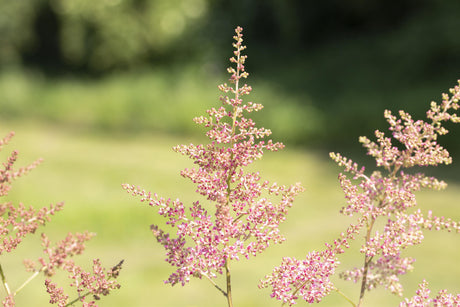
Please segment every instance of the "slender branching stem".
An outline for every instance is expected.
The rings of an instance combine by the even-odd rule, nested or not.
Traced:
[[[372,260],[372,257],[370,257],[366,256],[365,258],[363,274],[360,293],[359,300],[357,307],[361,307],[363,302],[364,297],[367,286],[367,278],[370,261]]]
[[[227,297],[227,293],[212,280],[207,274],[201,273],[201,275],[205,277],[212,283],[215,288],[219,291],[226,297]]]
[[[72,306],[79,301],[80,301],[92,293],[91,289],[90,291],[88,291],[82,295],[79,293],[77,297],[73,300],[65,305],[64,307],[67,307]],[[122,260],[115,268],[119,266],[120,269],[122,264],[124,260]],[[110,280],[114,278],[115,277],[111,276],[106,280]],[[78,280],[76,280],[76,286],[78,289]]]
[[[13,295],[14,297],[17,294],[29,283],[45,269],[47,267],[43,266],[40,270],[33,271],[35,272],[26,280],[25,280],[23,284],[18,287],[15,291]]]
[[[307,280],[305,281],[299,286],[295,289],[292,295],[293,296],[295,296],[299,290],[303,288],[309,281],[310,280]],[[284,306],[286,302],[285,302],[281,305]]]
[[[226,275],[226,279],[227,290],[226,292],[227,294],[226,298],[227,296],[228,307],[233,307],[232,297],[231,284],[231,277],[229,263],[228,258],[227,261],[225,263]]]
[[[248,214],[246,213],[242,213],[239,215],[235,218],[234,217],[233,223],[237,221],[244,216]]]
[[[8,296],[11,295],[11,291],[6,280],[3,269],[1,263],[0,266],[0,274],[2,281],[2,283],[5,289]]]
[[[334,290],[346,300],[354,307],[357,307],[357,305],[346,295],[341,291],[339,289],[335,288]]]
[[[362,304],[366,290],[367,286],[367,281],[369,266],[373,258],[373,256],[367,256],[366,254],[364,261],[364,266],[360,292],[359,301],[357,307],[360,307]],[[368,224],[366,238],[366,243],[369,242],[374,224],[375,222],[375,218],[372,218],[370,223]]]
[[[89,291],[83,295],[80,295],[76,298],[70,302],[65,305],[64,307],[68,307],[71,306],[81,300],[81,298],[83,298],[92,293],[90,292],[92,291]]]
[[[226,206],[230,207],[230,195],[232,191],[231,186],[231,182],[233,174],[236,169],[236,165],[232,162],[234,162],[234,155],[233,148],[235,143],[234,138],[236,131],[236,124],[237,118],[240,112],[239,107],[235,106],[233,108],[232,125],[232,129],[231,134],[232,138],[230,143],[230,147],[231,153],[230,157],[232,165],[228,172],[226,180],[227,186],[227,201]],[[229,259],[226,259],[225,263],[226,277],[226,296],[229,307],[233,307],[231,285],[231,277],[230,270]],[[238,47],[237,61],[237,65],[235,85],[235,101],[238,101],[239,97],[239,90],[240,62],[240,51]],[[233,220],[233,222],[239,219],[242,216],[240,216]]]

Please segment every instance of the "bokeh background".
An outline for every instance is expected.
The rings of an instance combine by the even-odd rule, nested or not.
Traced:
[[[189,202],[196,200],[194,186],[178,176],[180,170],[191,165],[190,161],[172,152],[171,147],[177,144],[204,141],[192,118],[203,114],[205,109],[219,103],[217,85],[226,81],[234,27],[243,26],[248,57],[249,84],[254,88],[251,99],[265,105],[265,109],[254,116],[257,123],[273,130],[273,139],[283,141],[288,147],[282,152],[268,155],[255,165],[269,179],[285,184],[301,181],[308,190],[297,201],[283,229],[288,241],[249,261],[234,264],[235,302],[236,306],[279,306],[265,291],[257,290],[256,283],[286,256],[302,257],[311,249],[321,249],[326,240],[332,240],[351,222],[337,213],[344,201],[336,179],[340,169],[327,159],[329,150],[341,152],[372,167],[357,141],[360,135],[372,136],[374,129],[385,129],[384,109],[407,111],[421,119],[431,100],[440,101],[440,96],[460,79],[460,2],[456,0],[347,1],[257,0],[235,1],[213,0],[28,0],[14,1],[0,0],[0,128],[2,135],[13,129],[17,134],[12,143],[1,154],[2,161],[13,148],[20,151],[19,165],[25,165],[42,156],[45,161],[39,168],[16,182],[8,199],[42,207],[51,202],[66,201],[66,207],[44,230],[57,241],[69,231],[95,231],[98,235],[88,245],[88,251],[79,260],[83,264],[98,256],[108,267],[125,258],[125,267],[120,278],[123,288],[101,301],[101,306],[224,306],[226,301],[206,281],[194,280],[184,289],[162,285],[171,269],[164,261],[163,249],[156,244],[149,231],[149,225],[158,222],[155,212],[121,190],[121,183],[138,184],[161,195]],[[453,234],[427,233],[425,245],[407,252],[417,257],[416,270],[403,280],[409,297],[413,295],[419,282],[424,278],[432,283],[434,291],[444,288],[456,293],[460,292],[458,256],[460,252],[460,239]],[[460,220],[458,163],[460,152],[458,127],[450,125],[451,133],[440,140],[455,158],[453,166],[422,170],[448,181],[448,190],[441,192],[421,192],[419,200],[422,209]],[[28,276],[22,269],[21,258],[39,258],[40,242],[32,236],[13,254],[0,258],[13,288]],[[18,306],[47,306],[42,279],[38,279],[18,296]],[[378,290],[368,296],[371,306],[396,306],[400,299]],[[336,294],[323,301],[326,306],[346,306],[346,302]],[[353,298],[358,294],[357,286],[337,281],[339,286]],[[361,264],[351,253],[343,258],[344,268]]]

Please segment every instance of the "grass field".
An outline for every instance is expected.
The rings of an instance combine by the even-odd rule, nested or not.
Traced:
[[[0,122],[0,131],[2,136],[12,129],[16,132],[13,142],[0,153],[2,162],[13,149],[19,150],[20,158],[16,166],[23,166],[40,157],[44,159],[44,163],[27,176],[18,179],[7,199],[39,207],[65,200],[66,206],[43,230],[56,241],[67,233],[88,230],[98,235],[88,243],[86,253],[78,258],[79,264],[88,263],[97,256],[108,267],[124,258],[125,264],[119,280],[123,287],[101,301],[100,306],[135,306],[139,307],[158,306],[226,306],[225,298],[206,281],[195,279],[185,287],[164,285],[162,281],[167,278],[172,269],[164,260],[163,248],[156,243],[149,230],[149,225],[158,221],[155,211],[126,193],[121,187],[122,183],[136,184],[166,197],[179,198],[186,203],[196,200],[195,187],[178,175],[180,170],[191,165],[190,161],[171,150],[173,145],[199,141],[185,137],[158,134],[120,135],[104,135],[76,129],[68,130],[35,122]],[[255,165],[267,179],[285,184],[301,181],[307,190],[296,200],[282,231],[288,239],[284,244],[272,247],[254,259],[232,263],[234,306],[280,306],[278,302],[269,298],[269,291],[257,289],[258,281],[286,256],[303,257],[309,251],[323,248],[324,242],[333,240],[352,221],[338,213],[344,199],[337,180],[339,169],[327,157],[327,153],[308,151],[289,147],[282,152],[268,154]],[[416,257],[415,271],[403,278],[407,298],[414,294],[418,283],[424,278],[429,281],[434,292],[444,288],[455,293],[460,292],[458,256],[460,252],[460,235],[427,231],[424,245],[407,250],[407,254]],[[449,216],[460,221],[460,186],[452,181],[447,190],[440,192],[427,191],[419,193],[419,205],[424,210],[433,209],[435,214]],[[26,240],[12,255],[2,255],[1,260],[11,287],[15,289],[27,276],[21,264],[23,258],[36,258],[40,255],[39,234]],[[17,296],[17,306],[47,306],[47,296],[40,276]],[[377,289],[367,296],[367,306],[397,306],[400,299]],[[352,246],[352,250],[339,259],[344,263],[339,269],[361,265],[361,258],[356,256],[356,246]],[[336,293],[324,299],[323,306],[348,306],[349,304]],[[351,297],[356,298],[359,290],[357,285],[337,281],[336,285]],[[299,306],[307,305],[300,301]]]

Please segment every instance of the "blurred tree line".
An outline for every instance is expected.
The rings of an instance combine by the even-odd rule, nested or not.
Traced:
[[[460,45],[457,32],[460,25],[460,2],[456,0],[410,0],[388,1],[376,0],[322,1],[288,0],[246,0],[242,1],[208,0],[30,0],[14,1],[0,0],[0,62],[4,65],[12,63],[34,64],[43,69],[54,67],[76,68],[91,72],[103,72],[113,69],[186,58],[199,55],[212,46],[220,46],[228,41],[226,33],[238,24],[245,27],[246,36],[251,37],[251,45],[263,46],[268,53],[283,50],[294,52],[316,49],[332,41],[343,40],[352,37],[375,37],[383,39],[387,34],[392,33],[391,40],[386,43],[395,49],[411,49],[411,56],[420,59],[425,58],[427,64],[435,64],[436,60],[448,61],[452,59],[458,60]]]
[[[0,9],[0,33],[2,46],[0,59],[3,64],[15,62],[35,65],[42,69],[74,69],[86,72],[106,72],[116,68],[125,68],[156,61],[164,61],[180,51],[185,53],[193,49],[194,39],[187,39],[187,44],[183,40],[199,28],[206,14],[209,4],[204,0],[171,1],[129,0],[103,0],[99,1],[85,0],[33,0],[9,1],[3,0]]]
[[[367,134],[375,128],[376,117],[382,118],[383,109],[395,106],[417,113],[426,109],[430,100],[439,100],[440,94],[459,79],[460,65],[460,0],[401,0],[395,1],[373,0],[332,0],[320,1],[298,0],[244,0],[240,1],[210,0],[0,0],[0,67],[16,66],[31,67],[47,72],[71,72],[102,76],[113,72],[166,64],[190,62],[202,63],[218,61],[220,71],[228,57],[229,35],[237,24],[243,26],[250,58],[249,71],[258,73],[281,91],[291,95],[309,95],[298,104],[312,103],[322,119],[322,125],[316,132],[316,139],[326,139],[330,142],[347,143],[346,137]],[[302,138],[294,141],[302,143]]]

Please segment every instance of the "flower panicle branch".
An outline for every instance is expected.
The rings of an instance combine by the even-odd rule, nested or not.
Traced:
[[[46,277],[45,284],[47,291],[50,295],[50,303],[60,306],[70,306],[79,301],[85,303],[85,306],[96,306],[95,301],[99,300],[101,295],[105,296],[109,294],[111,290],[120,288],[120,285],[115,280],[119,275],[123,261],[112,268],[108,270],[102,267],[99,259],[93,259],[93,272],[88,272],[74,262],[73,257],[77,255],[81,255],[85,249],[85,242],[89,240],[96,234],[85,232],[83,233],[70,233],[61,241],[52,246],[48,237],[43,233],[41,237],[44,254],[46,255],[46,259],[41,256],[38,260],[38,264],[31,260],[27,259],[23,262],[27,271],[31,271],[35,274],[43,272]],[[69,303],[69,295],[64,292],[64,290],[51,281],[50,277],[56,274],[57,269],[63,270],[69,273],[69,277],[72,281],[70,287],[76,287],[78,297]],[[92,295],[93,300],[88,302],[85,300]]]
[[[271,274],[266,276],[259,284],[259,288],[272,288],[271,297],[279,300],[284,304],[291,306],[297,303],[297,300],[300,298],[309,303],[320,303],[322,299],[333,291],[337,291],[330,278],[335,274],[337,268],[340,263],[337,256],[345,252],[349,247],[349,243],[359,234],[360,230],[366,222],[366,218],[362,218],[355,224],[350,225],[345,233],[341,233],[339,237],[332,244],[328,243],[325,244],[326,248],[321,251],[315,251],[308,253],[305,259],[299,260],[289,257],[283,258],[280,266],[276,267]]]
[[[443,94],[441,103],[432,102],[427,114],[427,121],[419,120],[415,121],[407,112],[399,111],[399,119],[386,109],[384,115],[389,125],[390,138],[379,130],[375,131],[376,142],[362,136],[359,140],[370,155],[375,159],[377,167],[382,168],[366,175],[365,168],[338,153],[331,153],[330,157],[340,166],[344,168],[344,172],[338,176],[341,187],[344,192],[347,204],[341,209],[341,213],[348,216],[358,216],[358,222],[352,232],[353,234],[362,233],[364,241],[360,251],[363,255],[363,266],[339,274],[343,279],[361,283],[359,298],[356,304],[351,302],[353,306],[361,306],[366,292],[378,286],[383,286],[394,294],[401,296],[404,291],[398,277],[412,270],[415,259],[401,256],[402,251],[410,246],[417,245],[423,241],[423,229],[445,230],[460,233],[460,223],[448,218],[434,216],[430,210],[425,216],[418,208],[415,193],[423,188],[438,190],[446,188],[445,182],[421,173],[411,174],[406,170],[413,167],[447,165],[453,161],[447,150],[437,143],[438,136],[449,132],[441,124],[447,121],[459,124],[460,120],[456,113],[459,107],[460,91],[460,84],[450,89],[450,94]],[[301,298],[309,303],[318,302],[335,288],[329,278],[333,275],[338,264],[336,256],[346,250],[334,250],[328,243],[326,251],[309,253],[305,260],[300,261],[289,258],[284,258],[281,266],[276,268],[260,285],[264,287],[272,286],[272,296],[290,305],[295,304],[297,299]],[[378,218],[383,225],[380,229],[375,225]],[[354,236],[346,237],[347,241],[354,239]],[[393,145],[395,139],[400,145]]]
[[[73,262],[72,257],[83,253],[85,249],[84,243],[89,240],[96,234],[93,233],[86,232],[82,233],[78,233],[74,234],[70,233],[61,241],[56,244],[56,246],[51,246],[51,242],[48,237],[44,234],[41,235],[41,239],[44,253],[47,259],[41,257],[37,260],[41,267],[36,269],[34,262],[26,260],[25,264],[28,271],[43,271],[47,277],[51,277],[56,273],[56,269],[61,269],[68,270],[69,267],[73,266]]]
[[[211,280],[225,273],[227,281],[227,290],[212,282],[230,301],[230,261],[257,255],[264,250],[272,243],[281,243],[284,239],[278,228],[283,221],[295,198],[303,189],[299,183],[289,186],[280,185],[263,180],[259,172],[246,172],[245,167],[260,159],[266,151],[276,151],[284,148],[283,143],[264,140],[272,134],[269,129],[256,127],[255,121],[245,115],[261,110],[263,105],[251,102],[245,102],[243,98],[251,93],[252,87],[241,82],[249,76],[245,69],[246,56],[242,53],[244,49],[242,27],[236,27],[233,46],[235,51],[229,61],[235,66],[228,68],[230,75],[229,83],[222,84],[218,87],[223,94],[220,98],[222,106],[207,110],[207,115],[194,118],[194,122],[207,128],[206,136],[211,140],[208,144],[177,145],[173,150],[194,160],[195,167],[184,169],[180,174],[197,185],[196,192],[206,198],[204,203],[197,201],[190,206],[184,205],[181,201],[161,198],[157,195],[128,184],[123,185],[124,189],[159,210],[159,214],[165,217],[169,226],[176,227],[174,235],[153,224],[151,229],[158,242],[166,249],[167,261],[178,269],[165,281],[173,285],[179,283],[184,285],[193,277],[204,277]]]
[[[82,301],[84,306],[98,306],[93,302],[85,302],[85,297],[92,293],[94,300],[100,299],[100,295],[107,295],[110,290],[120,287],[114,280],[118,275],[122,264],[107,271],[101,267],[99,260],[94,260],[93,274],[86,273],[74,263],[72,257],[83,253],[85,248],[84,242],[90,239],[94,234],[86,232],[81,234],[68,234],[64,240],[53,246],[46,235],[42,234],[41,238],[47,260],[39,258],[37,263],[28,259],[23,260],[26,270],[32,273],[16,290],[11,289],[8,283],[4,269],[0,263],[0,276],[6,295],[2,303],[5,307],[15,306],[15,296],[42,272],[47,278],[45,284],[51,297],[50,303],[56,303],[60,306],[69,306],[78,301]],[[10,202],[0,203],[0,255],[5,252],[10,253],[20,244],[25,236],[35,233],[37,229],[50,221],[51,216],[63,209],[64,203],[59,203],[38,209],[27,207],[21,203],[15,206]],[[40,159],[26,167],[15,169],[14,165],[18,156],[18,152],[14,150],[0,170],[0,197],[7,195],[14,180],[26,174],[37,166],[41,161]],[[77,287],[78,299],[69,303],[67,295],[63,292],[62,288],[58,288],[49,278],[55,274],[56,269],[63,269],[71,273],[70,278],[75,281],[73,285]],[[15,134],[12,132],[0,140],[0,151],[10,140]],[[89,291],[82,295],[84,289]]]
[[[26,174],[39,165],[42,162],[42,158],[37,160],[31,164],[25,167],[22,167],[18,169],[14,169],[14,164],[18,157],[18,151],[14,150],[8,158],[6,162],[2,163],[3,168],[0,171],[0,197],[7,195],[11,187],[12,182],[16,179]],[[0,152],[4,146],[8,144],[15,134],[14,132],[10,132],[2,139],[0,139]]]
[[[109,294],[111,290],[119,289],[120,285],[116,281],[122,267],[123,261],[110,269],[106,269],[102,267],[99,259],[94,259],[92,272],[88,272],[74,262],[73,257],[77,255],[81,255],[85,249],[85,242],[89,240],[96,234],[85,232],[83,233],[70,233],[61,241],[52,246],[48,237],[44,234],[41,235],[42,244],[46,258],[40,257],[37,262],[27,259],[23,262],[27,270],[36,274],[43,272],[46,277],[45,284],[47,291],[50,296],[50,304],[56,304],[60,307],[73,305],[77,302],[82,302],[84,306],[97,306],[95,302],[100,300],[101,296],[105,296]],[[60,287],[49,278],[56,274],[57,269],[63,270],[69,273],[69,277],[72,281],[69,286],[76,288],[77,294],[77,298],[69,302],[70,296]],[[90,296],[93,300],[87,301]]]
[[[419,209],[413,210],[417,205],[415,193],[423,188],[439,190],[446,188],[446,183],[435,178],[426,176],[422,173],[410,174],[406,171],[411,167],[447,165],[453,161],[447,150],[437,143],[437,137],[448,132],[442,125],[442,121],[460,122],[455,112],[458,108],[458,101],[460,97],[460,89],[458,85],[450,90],[451,95],[442,94],[443,99],[440,105],[435,102],[431,102],[431,108],[427,112],[427,121],[415,120],[405,111],[399,111],[399,119],[386,109],[384,115],[389,125],[391,137],[387,137],[383,132],[377,130],[375,134],[377,142],[361,136],[360,141],[367,150],[367,154],[375,158],[377,167],[383,168],[386,172],[375,171],[369,176],[364,175],[364,168],[357,170],[357,166],[350,167],[351,163],[339,155],[332,153],[331,157],[340,165],[345,166],[345,172],[349,172],[359,183],[355,184],[343,174],[339,174],[339,180],[346,197],[348,205],[342,209],[342,213],[349,215],[357,214],[367,218],[368,222],[365,226],[365,242],[360,249],[365,258],[363,267],[341,273],[342,278],[362,283],[358,306],[362,304],[364,293],[380,284],[393,293],[402,296],[403,289],[398,276],[405,274],[413,269],[414,259],[401,256],[401,251],[410,246],[421,244],[423,239],[423,229],[442,229],[459,232],[458,223],[443,217],[434,217],[430,211],[426,217]],[[375,229],[376,218],[386,221],[382,230]],[[393,145],[393,139],[399,142],[401,146]]]
[[[437,295],[433,298],[430,297],[431,291],[428,287],[428,281],[424,280],[419,284],[419,288],[416,292],[416,295],[409,299],[407,298],[402,302],[400,303],[399,307],[407,307],[430,306],[436,307],[451,306],[460,306],[460,294],[454,295],[446,291],[448,290],[440,290]]]
[[[11,202],[0,204],[0,239],[2,243],[0,246],[0,255],[4,252],[10,252],[16,248],[22,241],[22,240],[26,235],[35,233],[39,226],[43,226],[50,221],[50,216],[63,209],[64,203],[57,203],[56,205],[52,205],[37,210],[32,207],[26,208],[21,202],[18,206],[14,206]]]
[[[66,270],[70,273],[69,278],[74,281],[69,285],[76,288],[78,294],[77,298],[69,302],[69,295],[65,294],[63,289],[49,279],[44,280],[47,291],[50,295],[50,304],[56,304],[61,307],[71,306],[77,302],[83,303],[83,306],[93,307],[97,307],[96,301],[100,300],[102,296],[106,296],[110,294],[111,290],[119,289],[121,287],[116,280],[122,267],[123,261],[121,261],[116,265],[108,270],[102,267],[99,259],[94,259],[93,261],[92,272],[87,272],[81,267],[72,263],[71,265],[67,265]]]
[[[10,202],[0,203],[0,255],[6,252],[11,252],[21,243],[23,238],[29,234],[33,234],[41,226],[45,225],[55,213],[62,210],[64,205],[62,202],[55,205],[52,204],[48,207],[44,207],[40,209],[35,209],[32,207],[27,207],[21,203],[16,206]],[[2,163],[2,167],[0,170],[0,197],[6,196],[11,189],[11,185],[14,180],[26,174],[36,167],[41,163],[41,158],[28,166],[15,169],[14,165],[18,157],[18,151],[14,150],[8,158],[6,162]],[[8,144],[14,135],[14,132],[10,132],[4,138],[0,140],[0,151],[4,146]]]

